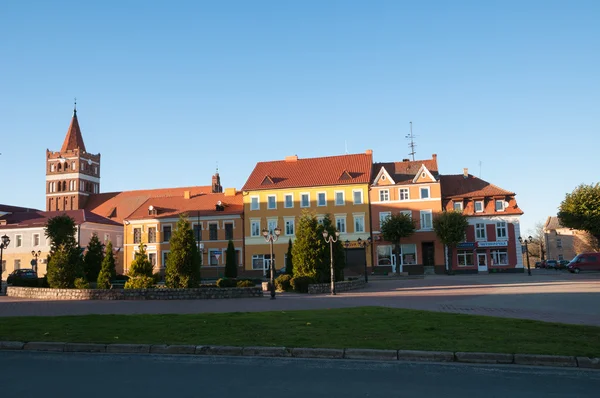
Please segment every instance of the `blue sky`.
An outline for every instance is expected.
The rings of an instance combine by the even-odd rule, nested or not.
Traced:
[[[477,175],[490,182],[517,193],[518,202],[526,214],[522,220],[525,231],[555,212],[565,194],[581,183],[598,182],[600,135],[600,2],[594,1],[177,1],[105,1],[91,2],[4,0],[0,17],[0,170],[0,203],[44,208],[45,149],[59,150],[70,121],[74,97],[78,98],[78,115],[88,152],[102,153],[102,191],[108,191],[210,184],[217,162],[224,186],[241,188],[257,161],[282,159],[291,153],[303,157],[335,155],[373,149],[375,161],[394,161],[407,157],[409,124],[412,120],[418,159],[437,153],[442,174],[460,174],[464,166]]]

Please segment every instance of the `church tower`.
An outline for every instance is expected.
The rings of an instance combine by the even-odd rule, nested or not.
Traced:
[[[58,153],[47,150],[46,155],[46,211],[59,211],[83,209],[89,196],[100,192],[100,154],[93,154],[87,153],[78,121],[76,103],[71,122],[61,149]]]

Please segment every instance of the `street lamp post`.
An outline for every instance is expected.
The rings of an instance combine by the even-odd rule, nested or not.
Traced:
[[[267,229],[263,229],[262,233],[264,238],[270,245],[270,292],[271,300],[275,300],[275,292],[274,269],[274,261],[273,244],[277,241],[279,236],[281,233],[281,228],[277,227],[271,232]]]
[[[521,244],[524,244],[527,260],[528,275],[531,276],[531,272],[529,255],[528,248],[528,243],[531,243],[533,239],[530,235],[527,239],[522,239],[521,235],[520,237],[519,235],[518,239]]]
[[[37,252],[34,250],[33,249],[31,253],[34,258],[31,263],[35,272],[37,273],[38,269],[37,264],[38,266],[38,258],[41,254],[41,252],[39,249]]]
[[[337,242],[340,234],[339,231],[335,231],[335,236],[330,236],[327,230],[323,230],[323,236],[325,240],[330,246],[330,261],[331,283],[331,295],[336,295],[335,286],[335,277],[333,257],[333,243]]]
[[[369,236],[367,240],[364,241],[360,238],[357,239],[357,244],[365,249],[365,264],[364,268],[365,276],[365,283],[368,283],[368,278],[367,257],[367,247],[371,245],[373,239]]]
[[[347,251],[350,245],[350,241],[348,240],[347,239],[344,243],[344,247],[345,261],[345,267],[347,267],[348,266],[347,261]]]
[[[0,238],[0,294],[2,291],[2,275],[3,271],[2,267],[3,263],[2,256],[3,258],[3,250],[8,247],[8,246],[10,242],[10,238],[6,235],[5,235]]]

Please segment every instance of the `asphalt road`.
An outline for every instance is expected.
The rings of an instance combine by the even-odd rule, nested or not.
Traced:
[[[569,369],[531,367],[412,363],[400,362],[384,362],[222,357],[45,353],[0,351],[0,384],[3,397],[134,397],[250,397],[283,396],[287,398],[326,397],[420,397],[486,397],[516,398],[557,397],[598,397],[600,389],[600,372]]]

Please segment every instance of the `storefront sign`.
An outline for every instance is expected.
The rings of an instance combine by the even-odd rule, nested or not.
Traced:
[[[473,249],[477,247],[477,242],[462,242],[457,244],[457,248],[462,249]]]
[[[496,241],[494,242],[478,242],[478,246],[482,248],[491,247],[506,247],[508,246],[508,242],[506,241]]]

